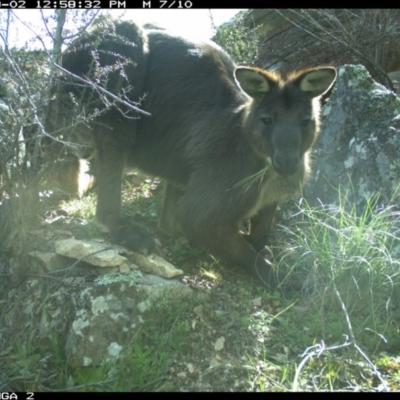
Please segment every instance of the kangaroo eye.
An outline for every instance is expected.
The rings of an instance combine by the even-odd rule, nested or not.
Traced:
[[[262,123],[267,126],[271,126],[273,122],[271,117],[264,117],[262,118],[261,119]]]

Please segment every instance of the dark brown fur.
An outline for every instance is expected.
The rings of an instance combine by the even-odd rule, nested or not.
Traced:
[[[267,242],[277,204],[286,197],[300,189],[309,172],[308,153],[318,133],[319,109],[318,98],[332,86],[337,72],[333,67],[306,70],[284,77],[279,74],[253,68],[237,67],[223,50],[211,42],[193,42],[157,29],[143,33],[132,23],[116,23],[116,32],[138,45],[131,54],[129,47],[118,49],[138,64],[137,69],[131,69],[123,76],[114,76],[109,86],[110,91],[119,79],[119,88],[131,84],[136,85],[128,94],[129,100],[136,101],[146,92],[146,97],[141,107],[151,113],[151,117],[142,117],[136,120],[124,118],[115,107],[102,115],[92,125],[98,156],[98,191],[97,218],[106,225],[116,240],[137,251],[152,251],[155,242],[140,228],[127,223],[121,216],[121,178],[124,166],[135,166],[151,174],[160,176],[168,182],[159,226],[165,230],[178,230],[210,253],[226,261],[243,266],[256,278],[270,284],[274,280],[271,267],[262,250]],[[90,58],[87,46],[78,51],[72,47],[64,56],[64,66],[79,75],[87,75]],[[269,165],[269,169],[250,186],[239,183]],[[100,48],[116,50],[115,42],[107,36],[103,36]],[[240,226],[250,218],[250,235],[240,234]],[[96,31],[82,41],[87,44],[102,35]],[[104,57],[102,66],[110,64],[116,59]]]

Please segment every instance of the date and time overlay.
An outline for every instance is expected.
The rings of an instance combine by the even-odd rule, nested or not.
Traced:
[[[137,8],[150,9],[154,8],[159,9],[165,8],[184,9],[196,8],[195,6],[196,0],[129,0],[129,2],[124,0],[9,0],[0,1],[0,9],[116,9]],[[201,0],[201,8],[207,8],[207,1]]]

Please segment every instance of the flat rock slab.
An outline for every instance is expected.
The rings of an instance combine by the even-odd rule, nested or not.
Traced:
[[[59,240],[55,242],[55,252],[60,255],[76,259],[80,259],[84,258],[84,261],[90,264],[101,267],[118,267],[128,261],[126,257],[119,255],[117,250],[111,248],[105,244],[90,241],[78,240],[71,238],[69,239]]]
[[[160,257],[154,254],[148,256],[144,256],[137,253],[133,253],[129,256],[131,261],[138,265],[139,269],[147,273],[158,275],[165,278],[170,278],[184,274],[182,270],[178,269],[173,265],[167,261]]]

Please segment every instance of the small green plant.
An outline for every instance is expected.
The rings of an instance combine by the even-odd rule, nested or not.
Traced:
[[[398,347],[399,341],[393,329],[393,322],[398,320],[398,306],[400,302],[400,262],[397,257],[400,247],[400,222],[399,213],[393,205],[385,207],[379,206],[378,196],[366,200],[365,207],[361,210],[345,201],[336,206],[312,208],[303,200],[297,217],[300,221],[294,227],[281,229],[282,237],[279,241],[286,243],[277,257],[279,269],[289,271],[287,277],[302,282],[304,299],[307,301],[308,313],[315,313],[319,317],[313,322],[307,323],[307,331],[318,339],[318,331],[325,340],[341,341],[344,334],[357,337],[372,353],[382,348],[390,337],[390,346]],[[395,204],[397,198],[395,195],[389,204]]]
[[[188,259],[198,257],[203,253],[201,250],[195,247],[192,247],[188,244],[183,244],[178,240],[174,240],[170,248],[171,255],[173,260],[179,263]]]
[[[69,199],[71,200],[61,202],[60,206],[68,212],[68,215],[75,217],[80,218],[86,221],[92,220],[95,214],[96,202],[96,196],[93,192],[91,194],[80,199]]]
[[[124,208],[124,213],[127,217],[131,217],[139,221],[136,222],[156,225],[158,217],[159,210],[161,206],[160,204],[161,200],[160,196],[154,196],[152,191],[156,188],[159,181],[147,178],[141,175],[139,175],[136,180],[142,179],[139,184],[132,183],[127,179],[124,180],[122,195],[122,197]]]

